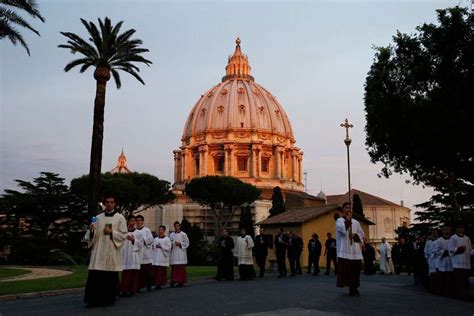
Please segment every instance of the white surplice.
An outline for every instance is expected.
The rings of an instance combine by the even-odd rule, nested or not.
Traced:
[[[458,269],[466,269],[471,270],[471,256],[472,246],[469,237],[465,235],[461,236],[455,234],[449,239],[448,246],[451,257],[452,263],[453,268]],[[464,252],[456,255],[456,250],[463,245],[465,248]]]
[[[153,250],[154,256],[152,265],[156,266],[160,266],[167,267],[170,265],[171,245],[171,241],[169,237],[164,236],[163,238],[157,237],[154,239],[153,246]]]
[[[140,251],[144,246],[143,243],[143,239],[142,234],[136,229],[132,232],[128,232],[128,236],[134,236],[135,240],[133,242],[127,239],[124,244],[123,249],[123,270],[139,270],[141,262]]]
[[[339,245],[337,253],[337,257],[352,260],[362,260],[363,258],[361,248],[361,243],[355,242],[350,240],[349,236],[349,232],[350,228],[346,230],[343,217],[339,217],[336,222],[336,228],[337,244]],[[361,242],[365,236],[359,222],[352,217],[352,233],[359,235]]]
[[[141,250],[141,264],[149,264],[153,262],[152,246],[154,239],[150,229],[147,227],[143,227],[138,229],[142,235],[143,237],[143,242],[144,246]]]
[[[92,247],[89,266],[89,270],[110,271],[122,271],[123,269],[122,246],[126,239],[128,232],[126,221],[123,215],[116,213],[112,216],[105,216],[105,212],[96,216],[95,228],[93,232],[89,230],[87,231],[84,239],[87,241],[89,247]],[[112,224],[112,235],[105,235],[103,231],[106,224]]]
[[[238,259],[238,265],[253,265],[252,247],[253,248],[254,247],[254,243],[251,237],[252,236],[247,235],[243,237],[239,236],[236,241],[235,251],[235,255]]]
[[[450,256],[449,253],[449,242],[450,238],[447,238],[447,239],[442,236],[435,241],[436,257],[437,261],[436,262],[438,271],[445,272],[453,271],[452,261]],[[448,251],[448,255],[444,256],[445,251]]]
[[[171,244],[172,244],[170,261],[170,265],[178,265],[187,264],[187,252],[186,250],[189,246],[189,240],[185,232],[180,231],[179,233],[172,232],[170,235]],[[178,246],[174,243],[177,241],[182,243]]]
[[[425,258],[428,264],[429,269],[429,273],[435,273],[436,271],[437,265],[437,261],[438,259],[436,255],[436,244],[435,240],[429,239],[428,239],[425,245],[424,252]]]

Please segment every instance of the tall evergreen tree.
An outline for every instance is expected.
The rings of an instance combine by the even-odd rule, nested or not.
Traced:
[[[241,206],[241,210],[239,228],[240,229],[244,228],[245,229],[247,234],[254,238],[255,234],[254,233],[254,222],[252,216],[251,209],[250,205],[244,205],[246,206]]]
[[[358,214],[362,216],[364,216],[364,214],[362,202],[360,197],[357,193],[353,195],[353,201],[352,205],[353,209],[353,212]]]
[[[269,217],[271,217],[277,215],[286,211],[286,207],[281,190],[282,189],[278,186],[277,186],[273,188],[272,201],[272,206],[270,210],[269,211]]]

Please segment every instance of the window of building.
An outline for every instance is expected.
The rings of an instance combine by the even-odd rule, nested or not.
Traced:
[[[222,156],[218,156],[220,157],[216,157],[215,160],[216,172],[224,172],[224,157]]]
[[[262,158],[261,161],[261,171],[264,172],[269,172],[269,158]]]
[[[200,160],[201,159],[197,158],[195,160],[195,172],[196,176],[199,176],[200,172]]]
[[[239,157],[238,160],[238,170],[241,171],[247,171],[247,167],[248,159],[247,157]]]

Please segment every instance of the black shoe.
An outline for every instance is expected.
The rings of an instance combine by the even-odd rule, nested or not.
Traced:
[[[162,289],[161,285],[156,285],[155,288],[155,290],[161,290]]]
[[[182,287],[185,285],[183,283],[179,283],[175,286],[178,287]]]
[[[221,281],[221,278],[215,277],[213,278],[217,281]]]
[[[329,275],[329,272],[325,272],[324,275]]]
[[[170,283],[170,288],[174,288],[175,287],[175,283]]]
[[[152,289],[152,287],[151,286],[147,286],[147,290],[149,293]]]

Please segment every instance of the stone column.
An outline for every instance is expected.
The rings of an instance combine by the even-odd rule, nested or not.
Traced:
[[[227,160],[225,162],[225,169],[228,170],[227,174],[225,175],[232,176],[233,176],[234,160],[234,152],[233,154],[234,145],[229,144],[231,145],[225,145],[225,151],[227,156]]]
[[[293,150],[291,154],[292,160],[292,172],[291,181],[295,182],[296,180],[297,182],[298,175],[297,177],[298,172],[297,167],[297,153],[294,151]]]
[[[207,174],[207,164],[208,160],[207,158],[208,146],[206,145],[199,147],[200,165],[200,176],[206,176]]]
[[[280,156],[279,152],[278,147],[275,147],[274,150],[274,155],[275,159],[274,163],[275,167],[275,178],[278,179],[279,179],[280,169]]]
[[[188,151],[186,148],[182,150],[181,167],[181,177],[184,183],[187,179],[187,174],[186,169],[187,159],[188,161],[187,156]]]
[[[255,178],[260,178],[261,164],[261,150],[262,146],[260,145],[255,145],[254,148],[253,154],[255,158],[254,168],[254,172],[253,174]]]
[[[180,176],[181,176],[180,173],[180,153],[182,153],[178,150],[174,150],[173,152],[174,156],[174,182],[177,183],[181,181]]]

